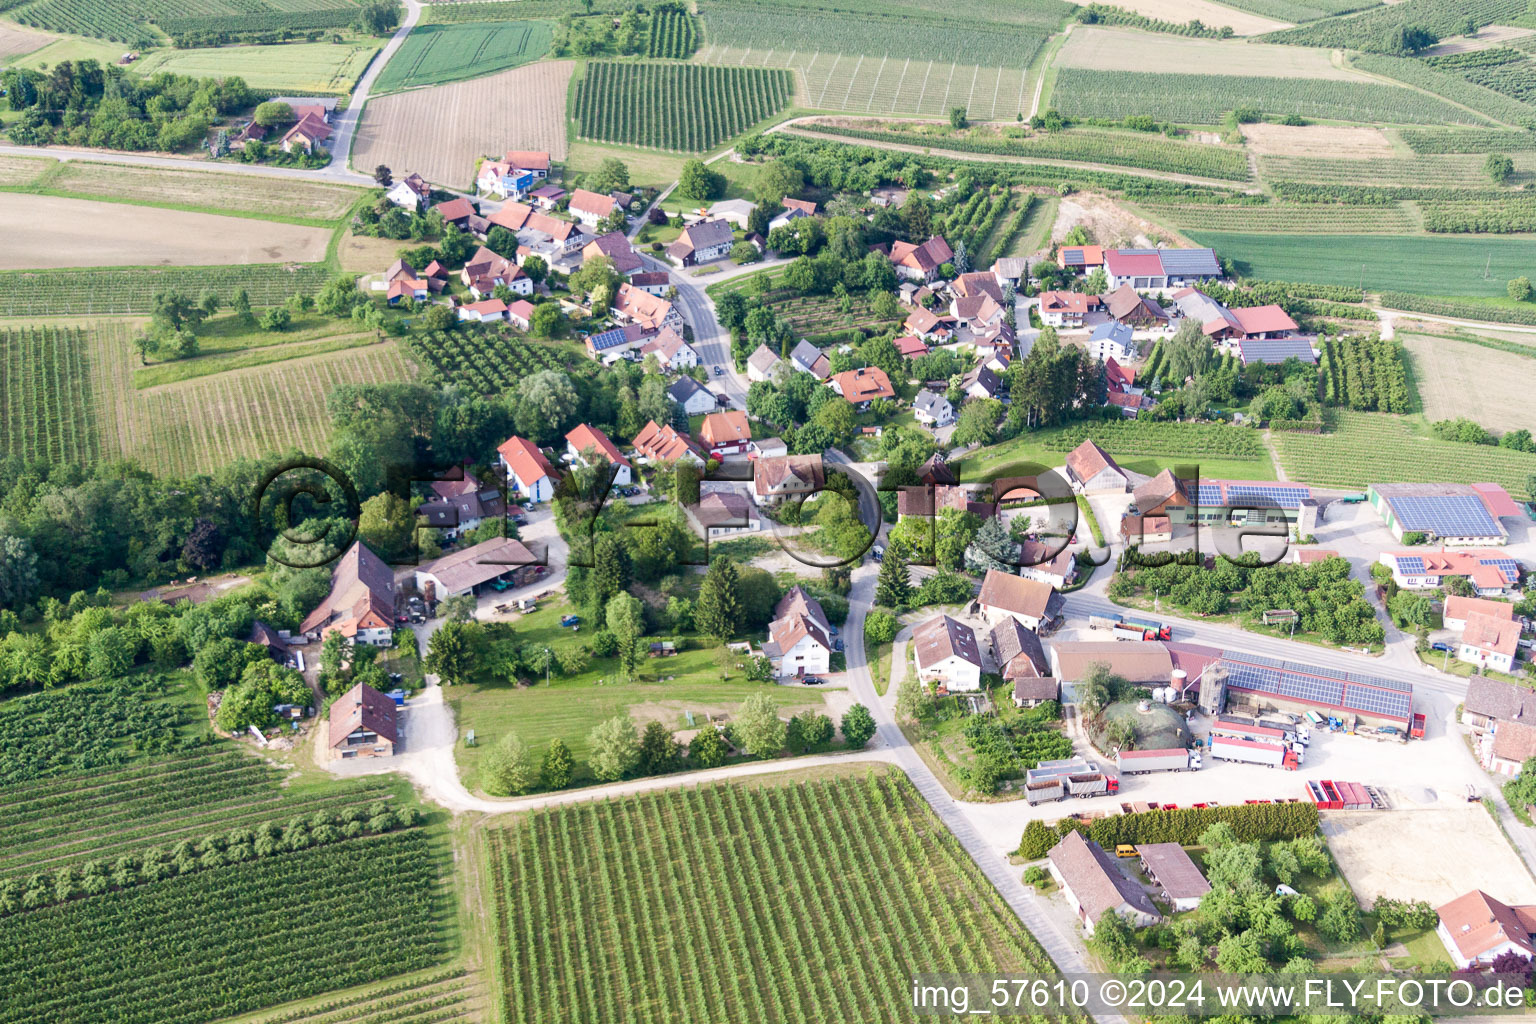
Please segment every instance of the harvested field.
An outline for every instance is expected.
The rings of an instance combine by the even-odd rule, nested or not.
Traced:
[[[326,42],[161,50],[132,66],[139,75],[167,72],[198,77],[240,76],[253,88],[342,94],[349,93],[379,47],[376,43],[342,45]]]
[[[1223,74],[1268,77],[1369,81],[1365,76],[1333,66],[1327,50],[1174,36],[1095,26],[1079,26],[1064,43],[1054,62],[1056,66],[1097,69],[1130,68],[1188,69],[1203,74]],[[1206,24],[1219,26],[1228,22],[1201,18]]]
[[[1212,27],[1231,26],[1235,34],[1240,36],[1255,35],[1290,26],[1288,22],[1274,20],[1204,0],[1126,0],[1121,6],[1151,18],[1182,24],[1194,19]],[[1093,0],[1070,0],[1083,7]]]
[[[1531,345],[1529,357],[1447,338],[1401,333],[1396,336],[1413,358],[1414,373],[1425,415],[1430,421],[1467,417],[1498,433],[1534,426],[1528,405],[1531,378],[1536,374],[1536,337],[1525,335],[1519,343]]]
[[[47,159],[7,156],[0,156],[0,185],[12,186],[29,184],[45,172],[55,161]]]
[[[1536,903],[1536,883],[1486,810],[1477,804],[1453,808],[1392,811],[1327,812],[1323,817],[1322,829],[1340,869],[1359,900],[1368,905],[1379,895],[1408,900],[1424,900],[1436,907],[1474,888],[1480,888],[1511,904]]]
[[[0,270],[68,267],[313,262],[324,259],[329,233],[319,228],[49,196],[5,193],[0,194],[0,222],[7,225],[7,243],[0,251]]]
[[[325,409],[326,396],[335,385],[415,379],[415,363],[395,341],[214,375],[141,391],[134,388],[133,375],[140,364],[131,347],[132,326],[122,321],[101,324],[90,333],[87,352],[93,373],[95,415],[103,457],[133,458],[152,472],[179,474],[210,472],[239,457],[250,457],[296,448],[311,452],[324,452],[330,428]]]
[[[1252,152],[1259,156],[1278,155],[1342,158],[1389,157],[1396,153],[1383,131],[1377,128],[1322,125],[1290,126],[1262,123],[1240,126]]]
[[[57,37],[47,33],[25,29],[9,24],[0,24],[0,66],[7,64],[11,59],[31,53],[55,41]]]
[[[380,163],[399,168],[410,167],[434,183],[466,188],[472,182],[476,158],[515,149],[547,150],[555,161],[566,159],[566,98],[574,62],[558,61],[532,64],[487,77],[372,99],[367,105],[353,148],[352,165],[369,168]]]
[[[351,186],[272,177],[175,170],[79,161],[64,164],[59,173],[47,182],[50,189],[84,195],[193,206],[263,215],[331,220],[341,217],[362,192]]]
[[[1460,36],[1444,41],[1433,47],[1422,51],[1421,56],[1441,56],[1487,49],[1503,45],[1512,40],[1524,38],[1536,34],[1536,29],[1510,26],[1490,25],[1484,27],[1472,36]]]

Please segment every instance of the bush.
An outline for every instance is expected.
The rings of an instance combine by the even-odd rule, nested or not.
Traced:
[[[873,608],[866,616],[864,627],[866,643],[873,644],[887,643],[893,641],[898,629],[898,623],[894,615],[888,612]]]

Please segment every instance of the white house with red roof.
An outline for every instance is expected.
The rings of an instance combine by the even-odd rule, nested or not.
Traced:
[[[642,361],[645,356],[655,354],[662,369],[674,371],[688,369],[698,365],[700,361],[697,351],[683,339],[681,333],[672,327],[666,327],[648,341],[640,350]]]
[[[312,153],[323,146],[333,135],[333,129],[323,116],[317,114],[312,111],[306,110],[299,119],[282,137],[279,147],[286,153],[301,150],[308,153]],[[295,108],[296,115],[303,108]]]
[[[417,173],[412,173],[403,178],[397,179],[386,192],[386,197],[393,205],[415,212],[420,210],[431,196],[431,186]]]
[[[462,322],[477,322],[484,323],[505,321],[508,308],[505,302],[496,298],[489,298],[458,307],[458,319]]]
[[[1045,325],[1057,328],[1078,328],[1083,326],[1089,314],[1099,311],[1103,303],[1098,295],[1065,291],[1043,291],[1038,297],[1040,319]]]
[[[830,624],[821,605],[796,584],[776,605],[763,650],[780,679],[829,672],[832,649]]]
[[[669,327],[681,334],[684,326],[682,315],[672,303],[626,282],[617,287],[609,312],[619,323],[637,323],[648,332],[658,332]]]
[[[534,305],[525,299],[520,299],[507,306],[507,321],[522,331],[530,331],[531,323],[531,317],[534,311]]]
[[[1523,568],[1515,558],[1501,551],[1474,552],[1468,551],[1428,550],[1420,548],[1413,550],[1382,552],[1380,562],[1391,570],[1394,581],[1403,589],[1433,589],[1442,587],[1445,577],[1462,576],[1469,580],[1479,597],[1504,597],[1512,595],[1517,587]]]
[[[919,245],[901,240],[891,244],[890,259],[899,277],[914,281],[931,282],[940,276],[940,268],[954,257],[948,242],[936,235]]]
[[[614,197],[578,188],[572,192],[568,205],[568,211],[578,222],[589,227],[595,227],[611,216],[618,207]]]
[[[895,392],[885,371],[877,367],[863,367],[832,375],[829,382],[832,389],[860,411],[866,409],[873,400],[881,398],[894,399]]]
[[[497,286],[505,286],[515,294],[527,296],[533,293],[533,281],[517,263],[500,255],[486,246],[480,246],[465,264],[460,273],[461,283],[473,293],[476,299],[482,299],[492,295]]]
[[[1436,932],[1458,969],[1489,966],[1503,954],[1512,953],[1525,958],[1536,957],[1536,906],[1509,906],[1478,890],[1473,890],[1438,908],[1439,923]]]
[[[552,466],[541,450],[529,440],[515,436],[497,447],[497,461],[503,472],[509,490],[531,502],[537,503],[551,500],[558,480]]]
[[[666,463],[684,461],[703,467],[706,461],[692,441],[669,425],[663,426],[653,420],[648,422],[634,438],[633,443],[636,454],[651,463]]]
[[[1511,619],[1474,611],[1466,615],[1465,624],[1456,650],[1459,661],[1505,673],[1512,673],[1518,653],[1518,644],[1521,633],[1521,625]]]
[[[603,431],[587,424],[581,424],[567,434],[567,455],[574,464],[588,466],[585,453],[591,451],[616,468],[611,483],[618,486],[628,486],[632,481],[632,465]]]

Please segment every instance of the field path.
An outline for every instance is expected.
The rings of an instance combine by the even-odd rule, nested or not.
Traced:
[[[418,0],[404,0],[407,12],[404,20],[382,50],[371,63],[354,90],[346,110],[337,117],[332,162],[320,172],[328,177],[352,180],[363,178],[371,182],[371,175],[354,172],[349,169],[353,141],[372,87],[385,65],[398,51],[420,18],[422,7]]]

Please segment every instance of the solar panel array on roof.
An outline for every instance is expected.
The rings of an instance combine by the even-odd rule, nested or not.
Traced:
[[[1480,559],[1480,563],[1493,567],[1502,573],[1510,584],[1517,582],[1520,576],[1521,566],[1515,559],[1507,558],[1492,558],[1490,559]]]
[[[589,341],[595,351],[601,351],[624,343],[626,339],[626,332],[622,327],[592,335]]]
[[[1422,573],[1426,570],[1423,558],[1419,556],[1399,556],[1396,562],[1400,573],[1409,575]]]
[[[1395,518],[1404,530],[1430,533],[1440,537],[1479,537],[1502,536],[1502,532],[1479,497],[1471,495],[1426,495],[1422,496],[1399,496],[1388,499]]]
[[[1406,721],[1411,714],[1412,684],[1392,679],[1282,661],[1276,659],[1227,651],[1221,656],[1229,687],[1399,719]]]
[[[1209,248],[1196,248],[1192,249],[1160,249],[1159,254],[1165,273],[1176,276],[1191,276],[1195,275],[1220,276],[1221,270],[1213,250]]]
[[[1066,266],[1084,266],[1085,262],[1083,250],[1079,248],[1062,249],[1063,261]]]
[[[1309,487],[1298,485],[1251,483],[1232,483],[1220,481],[1203,481],[1199,484],[1197,501],[1201,506],[1212,507],[1232,506],[1255,508],[1278,508],[1295,509],[1304,501],[1312,497]]]
[[[1259,362],[1267,364],[1282,364],[1287,358],[1294,357],[1304,363],[1316,363],[1316,358],[1309,340],[1292,338],[1270,339],[1246,338],[1239,343],[1244,363]]]

